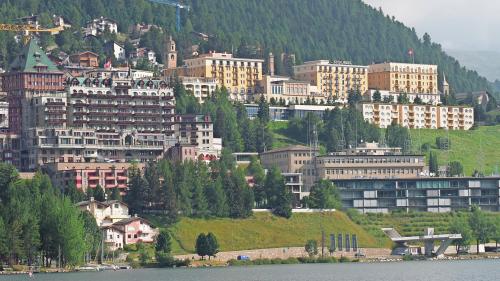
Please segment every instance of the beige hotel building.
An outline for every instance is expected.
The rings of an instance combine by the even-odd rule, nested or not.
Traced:
[[[316,86],[319,94],[326,98],[331,97],[338,102],[347,102],[348,95],[350,90],[359,91],[361,95],[368,90],[368,66],[353,65],[348,62],[331,62],[327,60],[308,61],[301,65],[294,66],[294,73],[295,79],[309,82],[312,86]]]
[[[216,78],[218,87],[226,87],[232,100],[245,101],[256,91],[262,79],[262,67],[264,60],[258,59],[236,58],[231,54],[225,53],[214,53],[203,54],[197,57],[185,60],[185,65],[181,67],[166,69],[164,71],[165,76],[172,77],[176,75],[180,77],[182,76],[206,78]]]
[[[437,65],[415,64],[403,63],[385,62],[387,63],[373,64],[368,66],[368,85],[370,89],[385,90],[390,92],[403,93],[437,94],[438,94],[438,78]]]

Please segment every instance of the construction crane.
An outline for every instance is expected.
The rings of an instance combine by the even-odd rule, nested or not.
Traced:
[[[190,11],[190,7],[188,5],[184,5],[179,2],[180,1],[168,0],[148,0],[155,3],[156,3],[173,6],[174,7],[176,8],[176,29],[178,33],[181,29],[181,9],[185,9],[189,12]]]
[[[36,33],[40,33],[42,32],[49,33],[52,35],[58,34],[60,32],[65,28],[61,26],[60,26],[52,28],[43,28],[35,25],[29,24],[0,24],[0,31],[8,31],[21,32],[23,35],[23,43],[26,45],[29,41],[31,38],[31,34]]]

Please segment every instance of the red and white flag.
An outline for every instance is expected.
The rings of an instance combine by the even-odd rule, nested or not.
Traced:
[[[112,64],[111,59],[108,59],[104,65],[105,70],[106,69],[110,69],[112,68]]]
[[[411,56],[415,55],[414,54],[414,52],[413,48],[410,48],[408,51],[408,55]]]

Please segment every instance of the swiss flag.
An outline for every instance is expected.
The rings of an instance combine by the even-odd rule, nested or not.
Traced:
[[[410,48],[408,51],[408,55],[411,56],[415,55],[414,54],[414,52],[413,48]]]

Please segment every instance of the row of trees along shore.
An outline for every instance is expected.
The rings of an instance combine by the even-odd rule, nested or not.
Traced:
[[[94,218],[88,212],[82,212],[75,206],[69,193],[74,194],[79,193],[74,190],[63,194],[59,188],[53,187],[48,176],[37,172],[32,180],[20,179],[19,174],[11,164],[0,163],[0,264],[6,262],[11,265],[24,264],[28,265],[51,266],[55,264],[60,267],[74,266],[88,260],[97,258],[101,239],[99,229]]]

